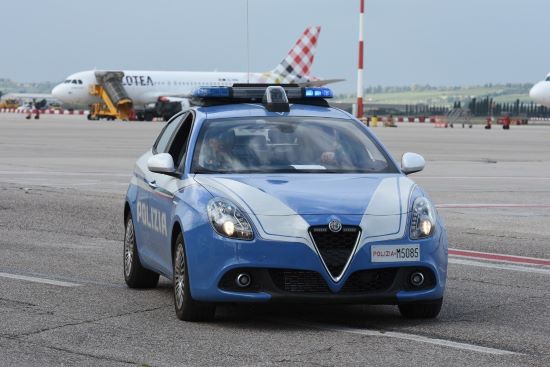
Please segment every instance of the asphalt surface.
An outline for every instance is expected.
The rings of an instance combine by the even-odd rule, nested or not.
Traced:
[[[107,366],[142,365],[266,366],[275,365],[322,366],[360,365],[485,366],[546,366],[550,365],[550,266],[508,266],[494,262],[451,263],[444,305],[438,320],[412,321],[402,319],[395,306],[320,306],[226,305],[218,308],[215,321],[208,323],[185,323],[175,319],[170,282],[164,278],[157,289],[137,291],[126,288],[122,275],[123,199],[135,159],[151,145],[164,123],[126,122],[90,122],[78,116],[49,116],[27,122],[22,115],[0,113],[0,365],[36,366],[55,365]],[[512,126],[511,131],[455,128],[449,129],[406,123],[398,128],[373,129],[396,157],[409,150],[424,155],[428,165],[423,172],[411,176],[428,191],[446,222],[451,248],[550,259],[550,127]]]

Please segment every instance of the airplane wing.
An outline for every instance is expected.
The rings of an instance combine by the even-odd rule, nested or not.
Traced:
[[[51,94],[33,93],[7,93],[2,96],[2,99],[22,99],[26,100],[39,99],[54,99],[54,98]]]
[[[344,79],[325,79],[323,80],[314,80],[306,82],[300,83],[297,84],[301,87],[318,87],[333,83],[344,81],[346,80]]]

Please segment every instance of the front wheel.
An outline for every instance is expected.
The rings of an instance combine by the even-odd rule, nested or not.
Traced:
[[[425,301],[420,301],[407,303],[403,303],[398,305],[399,310],[402,316],[406,318],[436,318],[439,314],[443,303],[443,299],[437,299],[439,300]]]
[[[176,240],[176,244],[174,253],[173,270],[173,290],[175,309],[177,317],[181,320],[188,321],[206,321],[212,319],[215,313],[215,305],[209,303],[199,302],[192,299],[190,291],[189,277],[187,263],[183,241],[183,237],[180,233]]]
[[[151,288],[156,287],[160,275],[144,268],[141,264],[137,248],[133,222],[131,213],[126,221],[124,244],[124,276],[126,284],[131,288]]]

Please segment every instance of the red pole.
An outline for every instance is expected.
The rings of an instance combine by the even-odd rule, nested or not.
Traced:
[[[364,0],[360,0],[359,28],[359,39],[358,62],[358,66],[357,89],[357,117],[360,118],[364,117],[363,100],[363,92],[364,94],[363,85],[363,62],[364,46],[363,42],[364,24]]]

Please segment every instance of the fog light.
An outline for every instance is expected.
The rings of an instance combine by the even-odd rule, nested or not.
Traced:
[[[239,274],[238,274],[235,280],[236,285],[241,288],[245,288],[251,285],[251,276],[247,273],[241,273]]]
[[[413,272],[410,277],[410,282],[413,286],[418,287],[422,286],[423,282],[424,284],[425,279],[424,275],[420,272]]]

